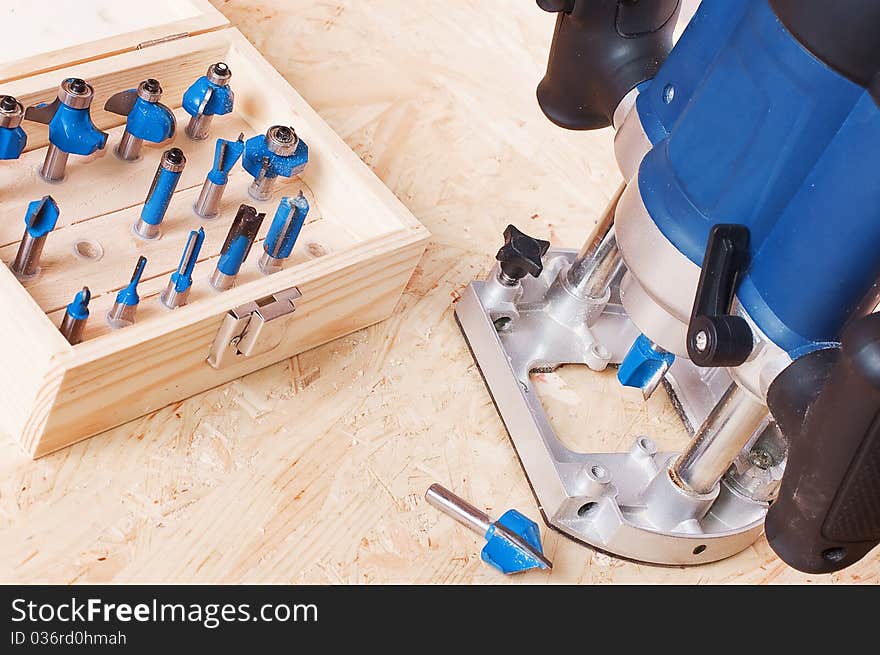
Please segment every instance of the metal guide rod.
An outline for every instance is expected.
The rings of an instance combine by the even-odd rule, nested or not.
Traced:
[[[683,488],[698,494],[706,494],[712,491],[767,418],[768,409],[734,382],[716,405],[686,448],[672,466],[672,478]]]
[[[602,217],[591,239],[587,241],[569,269],[566,280],[570,291],[581,298],[601,298],[623,266],[623,258],[617,245],[614,227],[614,218],[617,206],[626,185],[621,185]]]

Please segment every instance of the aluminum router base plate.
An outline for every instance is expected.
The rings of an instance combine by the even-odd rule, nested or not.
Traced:
[[[571,329],[552,317],[540,301],[560,271],[565,269],[575,251],[557,250],[548,254],[542,278],[524,280],[516,318],[498,321],[499,312],[484,305],[483,298],[495,298],[491,283],[476,281],[467,288],[454,308],[456,317],[512,441],[547,524],[574,539],[610,553],[638,561],[669,565],[691,565],[720,560],[747,548],[761,535],[767,504],[744,497],[721,483],[714,493],[703,497],[686,494],[667,477],[668,465],[677,453],[659,453],[650,435],[635,435],[629,453],[578,453],[566,447],[556,435],[528,373],[575,362],[601,368],[586,352],[602,352],[606,363],[619,363],[638,334],[616,299],[616,289],[612,289],[612,299],[591,329],[579,324]],[[700,424],[732,381],[724,370],[700,370],[681,359],[672,366],[665,381],[689,431]]]

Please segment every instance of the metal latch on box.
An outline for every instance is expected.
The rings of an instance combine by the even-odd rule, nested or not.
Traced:
[[[270,351],[279,346],[295,309],[294,301],[300,298],[302,294],[294,287],[230,310],[222,322],[211,348],[207,361],[213,367],[219,369],[239,361],[243,357],[256,356]]]

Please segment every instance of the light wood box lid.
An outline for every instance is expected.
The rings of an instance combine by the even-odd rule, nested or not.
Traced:
[[[149,0],[145,2],[133,2],[129,0],[54,0],[50,3],[15,0],[0,0],[0,24],[7,26],[4,35],[5,44],[0,55],[0,84],[60,68],[133,50],[156,41],[194,35],[229,27],[228,19],[206,0]]]

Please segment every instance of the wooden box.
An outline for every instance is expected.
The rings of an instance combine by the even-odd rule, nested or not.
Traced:
[[[66,181],[52,186],[36,175],[48,144],[46,127],[26,120],[29,144],[21,160],[0,162],[0,258],[9,265],[22,237],[26,204],[49,193],[59,203],[61,218],[45,244],[40,279],[23,286],[6,266],[0,266],[0,296],[4,301],[0,332],[0,426],[36,458],[386,318],[391,313],[424,250],[429,233],[225,18],[204,0],[152,0],[137,6],[104,0],[53,3],[48,13],[16,1],[3,4],[3,22],[13,34],[15,61],[0,61],[0,93],[16,96],[24,105],[53,100],[63,78],[82,77],[96,88],[91,117],[99,128],[111,133],[106,149],[87,158],[71,156]],[[163,236],[155,242],[140,241],[131,233],[166,144],[145,146],[141,161],[125,164],[111,152],[121,136],[125,118],[102,111],[107,97],[150,77],[161,80],[164,103],[175,110],[179,122],[174,144],[183,149],[188,162],[163,224]],[[239,164],[229,179],[219,219],[203,222],[190,209],[212,165],[215,139],[262,133],[272,124],[292,125],[310,147],[310,164],[300,178],[278,181],[271,202],[257,203],[246,194],[251,179]],[[244,356],[234,352],[219,369],[206,363],[216,336],[232,310],[287,290],[299,290],[296,309],[265,353]],[[225,61],[233,71],[234,113],[215,118],[209,140],[189,141],[183,129],[189,117],[181,108],[182,92],[217,61]],[[295,195],[301,188],[311,203],[310,217],[283,272],[262,276],[256,265],[263,239],[282,195]],[[218,294],[207,283],[236,210],[241,203],[253,204],[268,215],[234,288]],[[170,311],[157,298],[177,265],[190,230],[203,226],[207,232],[189,305]],[[141,253],[148,258],[136,325],[111,331],[104,317]],[[91,314],[83,342],[71,347],[57,329],[66,305],[85,283],[92,290]]]

